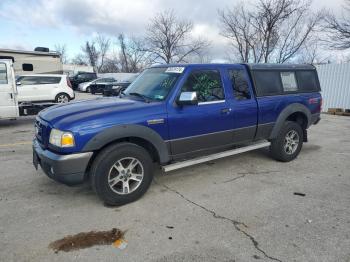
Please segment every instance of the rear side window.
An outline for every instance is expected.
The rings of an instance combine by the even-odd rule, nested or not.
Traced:
[[[84,73],[86,74],[82,74],[81,77],[81,78],[88,79],[95,79],[96,78],[95,74],[91,73],[92,74],[88,73]]]
[[[35,85],[40,84],[38,85],[47,84],[57,84],[61,81],[61,77],[47,77],[29,76],[24,76],[17,79],[19,80],[16,80],[22,84],[20,85]]]
[[[57,84],[61,81],[61,77],[38,77],[37,84]]]
[[[319,91],[319,87],[316,75],[316,72],[314,71],[308,70],[310,71],[297,71],[296,73],[299,89],[300,92],[312,92]]]
[[[281,72],[275,71],[258,70],[254,72],[254,76],[257,94],[259,96],[265,96],[281,94],[283,92],[280,73]]]
[[[294,92],[298,91],[298,88],[294,72],[281,72],[281,79],[284,93],[285,92]]]
[[[7,68],[5,63],[0,63],[0,84],[8,84],[7,73]]]
[[[234,96],[237,100],[241,100],[248,99],[247,94],[249,94],[249,88],[247,80],[245,74],[244,70],[234,69],[236,70],[228,70],[229,74],[229,77],[231,81],[234,94]]]

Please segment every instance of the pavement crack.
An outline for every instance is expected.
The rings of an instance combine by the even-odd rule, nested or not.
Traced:
[[[232,182],[239,179],[243,178],[247,175],[252,175],[265,174],[276,173],[281,171],[273,170],[271,171],[266,171],[250,172],[242,172],[236,173],[241,176],[235,177],[222,182],[223,183],[227,183]]]
[[[241,226],[245,227],[243,228],[248,228],[248,227],[245,223],[223,216],[219,215],[214,211],[203,206],[191,200],[178,191],[162,183],[157,182],[154,178],[155,183],[162,186],[168,190],[174,193],[189,203],[196,206],[200,208],[206,212],[211,214],[214,218],[219,219],[230,222],[234,226],[235,230],[236,230],[246,236],[252,243],[255,249],[262,254],[267,258],[271,260],[276,261],[282,262],[283,261],[279,259],[271,256],[266,253],[263,249],[259,247],[259,242],[251,235],[240,227]],[[234,178],[237,179],[241,177],[239,177]]]
[[[223,183],[227,183],[232,182],[238,179],[243,178],[247,175],[245,174],[240,175],[242,176],[238,176],[228,180],[221,182]]]
[[[260,171],[244,172],[240,172],[237,174],[246,175],[253,175],[264,174],[277,173],[281,171],[277,170],[272,170],[270,171]]]

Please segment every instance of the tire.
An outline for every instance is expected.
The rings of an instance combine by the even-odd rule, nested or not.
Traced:
[[[56,95],[55,99],[55,103],[68,103],[70,100],[70,98],[68,94],[64,93],[60,93]]]
[[[283,162],[287,162],[291,161],[297,157],[302,147],[303,141],[303,132],[302,128],[298,123],[290,121],[286,121],[280,131],[277,137],[271,141],[270,152],[272,157],[277,160]]]
[[[91,88],[89,87],[87,87],[86,90],[87,93],[91,93]]]
[[[114,144],[101,151],[95,159],[90,170],[90,178],[91,184],[98,197],[108,205],[123,205],[134,201],[140,198],[148,189],[152,181],[153,177],[152,160],[150,155],[144,148],[132,143],[123,142],[123,143]],[[130,164],[135,166],[130,169]],[[140,181],[133,180],[138,178]]]

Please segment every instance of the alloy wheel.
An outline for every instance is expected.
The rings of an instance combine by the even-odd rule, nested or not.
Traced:
[[[124,195],[129,194],[133,192],[141,185],[143,178],[144,174],[144,170],[143,166],[139,160],[135,158],[131,157],[127,157],[119,160],[112,166],[109,172],[108,177],[108,185],[112,191],[118,194]]]
[[[67,95],[63,94],[62,94],[58,96],[57,101],[59,103],[68,103],[69,101],[69,99]]]
[[[284,150],[286,154],[290,155],[294,154],[298,147],[300,138],[299,137],[298,133],[294,130],[290,130],[286,135],[285,137],[284,144]]]

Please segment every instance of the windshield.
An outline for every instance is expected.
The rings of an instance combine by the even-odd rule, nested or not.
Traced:
[[[173,87],[184,69],[180,70],[172,70],[172,67],[166,67],[162,68],[151,68],[144,71],[124,92],[124,94],[129,95],[133,95],[142,96],[151,100],[156,100],[161,101],[165,99],[170,91]]]

